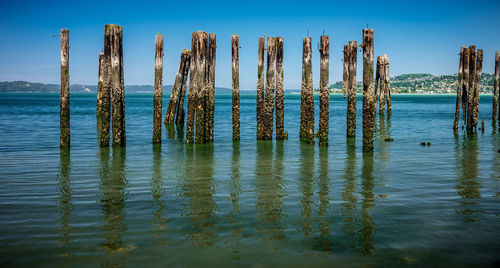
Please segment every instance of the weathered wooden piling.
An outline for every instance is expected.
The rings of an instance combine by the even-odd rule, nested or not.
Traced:
[[[375,89],[374,87],[375,93],[375,104],[377,104],[378,100],[377,101],[378,96],[378,92],[379,90],[381,77],[380,73],[384,71],[383,70],[382,56],[378,56],[377,59],[375,70]]]
[[[498,102],[499,86],[499,80],[500,76],[499,72],[500,56],[500,52],[496,50],[495,59],[495,66],[494,81],[493,100],[492,119],[494,121],[496,121],[497,117]],[[500,118],[500,113],[499,116]]]
[[[125,90],[123,80],[123,45],[122,38],[123,36],[122,27],[118,25],[110,25],[112,43],[111,41],[111,45],[111,91],[112,113],[113,146],[124,146],[126,141],[125,136],[125,115],[124,98]]]
[[[275,93],[275,72],[276,50],[276,37],[267,37],[267,64],[266,83],[264,101],[264,122],[263,140],[272,140],[273,128],[274,117]]]
[[[346,95],[347,94],[349,86],[348,84],[349,74],[349,49],[350,49],[348,45],[344,45],[343,56],[344,54],[343,63],[343,76],[342,91],[344,99]]]
[[[180,60],[179,67],[170,96],[169,104],[168,104],[166,113],[165,115],[164,124],[168,125],[172,125],[174,124],[176,113],[179,117],[180,110],[184,107],[178,106],[182,98],[181,95],[183,85],[185,89],[185,79],[184,74],[186,66],[187,61],[187,57],[189,57],[189,50],[184,49],[181,54]]]
[[[469,72],[468,89],[467,116],[467,131],[470,132],[473,130],[473,112],[474,102],[473,104],[474,96],[474,89],[475,73],[476,51],[476,45],[475,47],[474,45],[469,47]]]
[[[357,84],[356,80],[357,60],[357,41],[350,41],[347,47],[347,57],[344,58],[344,61],[348,60],[348,79],[346,80],[348,97],[347,108],[347,137],[355,137],[356,123],[356,90]],[[346,51],[346,45],[343,50]]]
[[[264,137],[264,118],[263,114],[264,108],[265,93],[264,92],[264,77],[265,79],[264,70],[264,59],[265,41],[265,37],[260,37],[258,44],[258,71],[257,88],[256,107],[257,129],[257,140],[262,140]]]
[[[465,126],[467,123],[467,111],[468,111],[467,107],[468,103],[469,85],[470,73],[469,75],[470,67],[469,69],[470,53],[470,49],[466,47],[464,48],[463,63],[463,70],[462,91],[462,96],[461,98],[462,100],[463,122]]]
[[[379,85],[380,86],[379,105],[379,112],[380,116],[385,114],[386,106],[386,93],[387,89],[386,84],[386,57],[382,55],[381,60],[381,73]]]
[[[102,50],[99,54],[98,75],[97,95],[96,110],[96,116],[98,124],[98,131],[100,131],[100,121],[102,110],[102,105],[103,85],[103,79],[104,59],[104,53]]]
[[[477,53],[477,59],[475,73],[474,81],[473,100],[473,113],[472,115],[473,119],[472,126],[475,130],[476,129],[479,121],[479,111],[480,89],[480,84],[482,72],[483,54],[483,50],[478,48]]]
[[[104,56],[103,65],[103,81],[100,100],[101,100],[100,113],[98,121],[100,124],[99,139],[100,137],[100,147],[109,147],[110,131],[110,122],[111,100],[111,58],[112,34],[111,25],[105,25],[104,34],[104,47],[103,52]]]
[[[373,49],[373,29],[363,29],[363,152],[373,152],[373,144],[374,122],[376,112],[375,99],[373,80]]]
[[[385,79],[384,83],[385,87],[385,93],[384,93],[386,101],[387,101],[387,113],[389,116],[392,115],[392,106],[391,91],[390,82],[389,63],[389,58],[384,53],[384,69],[385,73],[384,77]]]
[[[185,51],[185,57],[183,63],[182,83],[180,89],[179,98],[176,110],[177,110],[177,114],[175,122],[175,124],[179,126],[184,124],[185,113],[184,108],[185,94],[186,92],[187,80],[190,68],[191,56],[192,54],[190,50],[184,49],[183,54]]]
[[[276,140],[282,140],[287,139],[288,133],[284,131],[284,84],[283,61],[283,51],[284,41],[283,37],[277,37],[276,52],[276,97],[275,101],[276,111]]]
[[[463,74],[463,60],[465,47],[463,46],[462,45],[460,53],[459,68],[457,76],[458,76],[457,91],[456,105],[453,129],[456,130],[458,129],[458,125],[460,110],[461,96],[462,92]]]
[[[61,39],[61,56],[60,73],[61,77],[60,100],[60,147],[63,148],[70,147],[70,98],[69,75],[69,29],[61,29],[60,33]]]
[[[200,57],[199,52],[199,45],[198,38],[199,32],[193,32],[192,35],[191,61],[190,64],[190,77],[188,97],[187,117],[186,132],[186,143],[194,143],[195,121],[195,116],[197,97],[196,91],[198,86],[199,67],[198,58]]]
[[[310,36],[303,39],[303,51],[302,74],[301,97],[301,111],[300,134],[300,139],[306,143],[315,144],[314,135],[314,108],[313,89],[312,66],[312,55],[311,40]]]
[[[206,87],[208,66],[207,61],[207,53],[208,37],[207,33],[202,31],[198,31],[197,37],[198,47],[198,54],[195,58],[194,64],[198,66],[196,75],[192,72],[197,80],[197,83],[195,88],[197,97],[196,106],[195,139],[195,143],[206,143],[206,108],[207,108],[206,104],[208,100],[208,88]]]
[[[153,144],[157,144],[161,143],[161,131],[162,127],[161,123],[162,113],[162,91],[163,69],[163,34],[157,34],[155,42],[155,65],[154,98],[153,123]]]
[[[240,140],[240,107],[239,76],[239,38],[237,34],[233,34],[232,37],[232,126],[233,140]]]
[[[328,145],[329,121],[329,104],[330,100],[329,91],[329,36],[320,36],[320,82],[319,87],[320,109],[319,128],[318,133],[319,141],[319,145]]]
[[[207,128],[206,133],[207,137],[206,142],[213,142],[214,115],[215,109],[215,72],[216,50],[216,35],[213,33],[209,33],[209,39],[208,46],[209,44],[208,55],[208,77],[207,81],[208,85],[208,99],[206,111],[207,123]]]

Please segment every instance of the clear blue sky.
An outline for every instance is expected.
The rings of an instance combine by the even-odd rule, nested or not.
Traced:
[[[340,1],[247,1],[239,3],[235,1],[105,1],[21,1],[1,0],[0,5],[0,81],[26,80],[34,82],[59,83],[60,40],[51,36],[59,33],[60,28],[68,28],[70,35],[70,80],[72,84],[96,84],[97,76],[98,53],[103,48],[103,30],[105,24],[113,23],[124,26],[125,84],[153,84],[154,70],[154,42],[156,33],[163,33],[165,37],[164,84],[172,84],[177,71],[182,48],[191,48],[191,32],[199,30],[217,33],[216,86],[231,87],[231,35],[237,33],[240,37],[240,86],[242,90],[255,90],[256,85],[258,36],[284,36],[284,50],[285,86],[288,90],[300,88],[301,72],[302,38],[309,32],[313,42],[313,80],[317,88],[319,75],[319,55],[316,45],[323,30],[330,36],[330,84],[342,79],[342,48],[350,40],[362,41],[362,30],[367,24],[374,29],[375,43],[375,56],[388,54],[391,62],[391,76],[406,73],[426,72],[438,75],[456,73],[458,68],[458,53],[461,45],[475,44],[484,50],[483,72],[493,73],[494,53],[500,49],[500,1]],[[358,52],[358,81],[360,77],[362,57]]]

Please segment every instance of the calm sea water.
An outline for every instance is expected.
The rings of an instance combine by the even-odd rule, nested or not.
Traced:
[[[361,97],[358,98],[358,124],[356,141],[346,141],[346,100],[336,94],[330,102],[330,147],[299,143],[300,95],[288,95],[285,100],[285,124],[290,138],[283,142],[256,142],[255,95],[241,95],[241,142],[233,143],[231,139],[231,96],[216,96],[214,145],[186,145],[181,142],[182,131],[169,132],[164,128],[162,146],[152,146],[152,94],[130,94],[126,96],[127,148],[98,148],[95,112],[95,94],[71,94],[71,151],[59,149],[59,94],[1,94],[0,99],[0,265],[81,266],[305,266],[468,266],[473,265],[494,266],[500,263],[500,135],[491,122],[491,96],[481,97],[480,115],[485,119],[485,132],[469,137],[461,131],[455,136],[452,130],[455,96],[393,96],[393,117],[377,118],[374,156],[361,153]],[[431,142],[431,146],[419,146],[422,141]],[[394,142],[385,142],[384,137],[392,137]],[[169,96],[164,96],[164,112]]]

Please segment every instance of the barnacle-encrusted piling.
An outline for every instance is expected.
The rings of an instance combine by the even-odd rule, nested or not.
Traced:
[[[199,32],[193,32],[192,35],[191,62],[190,60],[190,77],[188,97],[187,117],[186,132],[186,143],[194,143],[195,124],[195,113],[196,109],[197,95],[196,91],[199,86],[198,83],[199,69],[199,59],[200,55],[199,48]]]
[[[356,87],[357,85],[356,80],[357,58],[357,41],[350,41],[348,46],[344,46],[344,61],[348,62],[347,80],[346,78],[345,82],[347,86],[346,89],[348,95],[347,108],[347,130],[346,137],[355,137],[356,123]]]
[[[257,140],[264,140],[264,115],[263,117],[264,107],[265,96],[264,89],[264,79],[265,77],[264,72],[264,59],[265,41],[265,37],[260,37],[258,45],[258,73],[257,88],[256,107],[257,129]]]
[[[469,72],[468,89],[467,116],[467,130],[468,132],[472,132],[473,128],[473,118],[474,102],[473,104],[474,99],[474,95],[475,85],[474,87],[475,75],[476,51],[476,47],[477,46],[473,45],[469,47]]]
[[[460,109],[461,98],[462,90],[463,70],[463,61],[464,51],[465,47],[463,45],[461,48],[460,55],[458,75],[457,92],[456,105],[453,129],[456,130],[458,129],[458,125]]]
[[[183,112],[183,102],[184,94],[186,86],[185,84],[187,79],[187,75],[189,68],[189,63],[190,51],[185,49],[181,52],[179,67],[170,96],[169,104],[168,104],[164,122],[167,125],[173,125],[175,120],[176,114],[178,118],[179,117],[182,109]],[[183,118],[179,123],[183,124]],[[179,104],[182,100],[182,106]]]
[[[494,121],[496,121],[497,117],[498,102],[499,86],[499,80],[500,76],[499,72],[500,56],[500,52],[496,50],[495,59],[495,64],[494,83],[493,100],[492,119]],[[500,118],[500,113],[499,116]]]
[[[60,73],[61,77],[60,100],[60,147],[65,148],[70,147],[70,99],[69,76],[69,33],[68,29],[61,29],[60,33],[61,39],[61,54]]]
[[[385,83],[385,60],[384,56],[378,56],[377,59],[376,76],[375,89],[375,93],[377,96],[377,90],[379,94],[379,115],[384,115],[385,113],[385,109],[386,105],[385,101],[385,92],[386,88]],[[377,98],[375,96],[375,103],[377,102]]]
[[[385,83],[384,81],[385,89],[385,98],[387,102],[387,113],[389,116],[392,115],[392,108],[391,89],[390,84],[389,65],[389,58],[384,53],[384,59]]]
[[[157,144],[161,143],[161,130],[162,126],[161,122],[162,114],[162,88],[163,66],[163,34],[157,34],[155,41],[155,65],[154,98],[153,121],[153,144]]]
[[[373,80],[373,29],[363,29],[363,152],[373,152],[373,146],[374,120],[376,112],[375,99]]]
[[[105,25],[104,34],[104,47],[103,52],[104,56],[103,63],[103,80],[100,100],[101,98],[100,114],[98,120],[100,129],[99,131],[100,147],[109,147],[110,129],[111,100],[111,50],[112,36],[111,25]]]
[[[273,129],[274,115],[273,116],[275,101],[275,77],[276,45],[276,37],[267,37],[267,64],[266,83],[264,101],[264,123],[263,140],[272,140]]]
[[[303,39],[303,52],[302,73],[301,96],[301,111],[300,134],[300,139],[307,143],[314,144],[314,107],[313,90],[312,67],[312,57],[311,38],[307,37]]]
[[[320,109],[319,128],[318,133],[319,141],[319,145],[328,145],[329,119],[329,104],[330,100],[329,91],[329,36],[320,36],[320,83],[319,87]]]
[[[122,27],[118,25],[110,25],[111,37],[111,55],[110,59],[111,63],[111,91],[112,113],[113,146],[124,146],[126,141],[125,134],[125,114],[124,99],[125,91],[123,77],[123,44],[122,40],[123,36]]]
[[[237,34],[233,34],[232,37],[232,126],[233,140],[240,140],[240,101],[239,96],[240,98],[239,85],[239,38]]]
[[[276,111],[276,139],[281,140],[286,139],[288,135],[284,130],[284,84],[283,61],[283,49],[284,41],[283,37],[278,37],[276,47],[276,97],[275,101]]]
[[[99,54],[98,75],[97,95],[96,108],[96,117],[98,125],[98,131],[100,131],[100,122],[102,110],[102,105],[103,85],[103,78],[104,58],[104,53],[102,50]]]
[[[463,61],[463,72],[462,91],[462,95],[461,100],[462,98],[462,103],[463,121],[464,125],[467,125],[467,118],[468,108],[467,110],[468,105],[469,91],[470,69],[469,65],[470,59],[470,49],[466,47],[464,50]]]
[[[480,89],[480,84],[482,72],[483,56],[483,50],[478,48],[477,53],[477,59],[475,73],[474,81],[473,100],[473,104],[472,115],[473,119],[472,126],[476,131],[479,120],[479,111]]]
[[[175,124],[179,126],[184,124],[185,113],[184,106],[185,97],[187,82],[188,75],[190,70],[191,55],[192,55],[191,51],[186,49],[182,52],[186,51],[185,58],[183,64],[182,84],[180,88],[179,99],[177,106],[177,115],[175,120]]]
[[[208,97],[206,106],[206,128],[207,126],[206,133],[206,142],[213,142],[214,115],[215,109],[215,72],[216,50],[216,36],[214,33],[210,33],[209,36],[208,47],[209,45],[208,54],[208,75],[206,80],[208,89]]]

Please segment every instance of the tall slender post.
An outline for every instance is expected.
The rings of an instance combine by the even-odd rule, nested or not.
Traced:
[[[475,130],[477,129],[477,125],[479,121],[479,111],[480,89],[480,84],[482,72],[483,54],[483,50],[478,48],[477,53],[477,60],[475,72],[474,83],[474,88],[473,93],[474,91],[473,100],[473,121],[472,125]]]
[[[60,147],[63,148],[70,147],[70,99],[69,76],[69,33],[68,29],[61,29],[60,33],[61,39],[61,56],[60,73],[61,77],[60,100]]]
[[[500,76],[499,72],[500,56],[500,52],[496,50],[495,59],[495,66],[494,81],[493,100],[492,119],[494,121],[498,120],[497,119],[498,100],[499,88],[499,80]],[[499,116],[500,118],[500,113]]]
[[[175,120],[176,112],[178,115],[178,107],[179,99],[184,80],[184,72],[186,61],[186,57],[188,57],[189,50],[184,49],[181,54],[180,60],[179,67],[170,96],[169,104],[168,104],[164,122],[167,125],[173,125]]]
[[[263,140],[272,140],[273,127],[274,117],[275,93],[275,70],[276,52],[276,37],[267,37],[267,63],[266,84],[264,102],[264,127]]]
[[[122,27],[117,25],[111,25],[112,40],[111,45],[111,87],[112,115],[113,141],[114,146],[125,146],[125,131],[124,124],[125,119],[124,108],[124,95],[123,74],[123,62],[122,39]]]
[[[240,101],[239,96],[240,98],[239,85],[239,38],[237,34],[233,34],[232,37],[232,126],[233,140],[240,140]]]
[[[161,143],[161,132],[162,124],[161,126],[162,108],[162,85],[163,63],[163,44],[164,40],[162,34],[157,34],[155,42],[155,70],[154,93],[154,99],[153,122],[153,144],[157,144]]]
[[[382,56],[378,56],[375,70],[375,86],[374,90],[375,98],[375,105],[376,105],[378,100],[377,100],[379,88],[381,85],[381,71],[383,74],[383,66],[382,62],[383,62]]]
[[[357,41],[350,41],[347,47],[348,55],[347,54],[348,67],[347,94],[348,92],[347,115],[347,137],[350,138],[355,137],[356,123],[356,92],[357,84],[356,80],[357,60]],[[344,46],[344,51],[346,48]],[[344,62],[346,59],[344,57]]]
[[[206,133],[208,137],[206,142],[213,142],[214,115],[215,109],[215,72],[216,50],[216,36],[214,33],[210,33],[209,36],[208,63],[209,67],[208,68],[208,98],[206,118],[207,122],[207,129]]]
[[[99,54],[98,75],[97,95],[96,112],[96,116],[98,124],[98,131],[100,131],[100,121],[102,110],[102,105],[103,85],[103,79],[104,59],[104,53],[102,50]]]
[[[184,106],[185,97],[187,81],[188,74],[189,74],[191,58],[191,54],[192,54],[190,50],[184,49],[182,53],[184,54],[183,64],[182,75],[182,81],[180,89],[179,98],[176,110],[177,110],[177,114],[175,124],[178,125],[184,125],[184,119],[185,115]]]
[[[257,90],[257,94],[256,101],[257,99],[256,107],[257,129],[257,140],[262,140],[264,137],[263,132],[264,134],[264,122],[263,124],[264,118],[263,114],[264,108],[264,102],[265,98],[264,93],[264,60],[265,38],[259,38],[258,47],[258,71]]]
[[[312,57],[311,38],[307,37],[303,39],[303,51],[302,74],[301,97],[301,112],[300,135],[300,139],[307,143],[314,144],[314,107],[313,90],[312,67]]]
[[[319,129],[318,133],[319,141],[319,145],[328,145],[329,121],[329,106],[330,100],[329,91],[328,86],[329,88],[329,36],[320,36],[320,81],[319,88],[320,108]]]
[[[381,64],[379,88],[379,115],[383,115],[385,114],[386,104],[386,89],[387,91],[386,82],[386,56],[382,56],[381,59]]]
[[[467,131],[470,132],[473,130],[473,121],[474,99],[474,89],[475,73],[476,51],[476,47],[477,46],[473,45],[469,47],[469,86],[468,90],[467,117]]]
[[[342,89],[343,97],[345,98],[348,91],[349,86],[348,82],[349,78],[349,53],[350,49],[348,45],[344,45],[343,56],[344,56],[343,61],[343,78]]]
[[[198,83],[197,78],[199,70],[198,62],[199,54],[198,32],[193,32],[192,35],[191,62],[190,60],[190,77],[188,97],[187,117],[186,134],[186,143],[193,143],[194,139],[195,125],[194,127],[195,119],[195,115],[197,98],[196,89],[198,87]]]
[[[110,121],[111,99],[111,56],[112,32],[111,25],[105,25],[104,38],[104,45],[103,76],[103,83],[101,95],[101,113],[98,122],[100,122],[100,147],[109,147],[110,131]]]
[[[385,88],[385,92],[384,94],[387,101],[387,113],[389,116],[392,115],[392,106],[391,91],[390,82],[389,63],[389,58],[384,53],[384,72],[385,70],[384,79],[385,79],[384,84]]]
[[[199,45],[198,50],[198,54],[195,58],[194,64],[198,65],[198,73],[196,74],[197,84],[195,88],[197,96],[196,107],[196,118],[195,143],[206,143],[206,104],[208,100],[208,88],[206,87],[208,66],[207,61],[207,53],[208,37],[207,33],[202,31],[198,31],[198,37],[197,41]]]
[[[374,120],[376,111],[375,100],[374,88],[373,81],[373,36],[373,29],[363,29],[363,152],[373,152],[373,146]]]
[[[462,88],[463,70],[463,61],[464,51],[465,47],[463,46],[462,45],[459,58],[459,68],[457,76],[458,76],[457,91],[456,105],[453,129],[456,130],[458,129],[458,123],[459,119],[460,107],[461,100],[460,100],[462,92]]]
[[[463,72],[462,93],[462,98],[461,96],[462,101],[463,121],[465,126],[467,124],[468,104],[469,85],[470,75],[469,73],[470,69],[469,65],[470,57],[470,49],[466,47],[465,47],[464,51],[463,60]]]
[[[284,41],[283,37],[277,37],[276,52],[276,98],[275,102],[276,110],[276,139],[281,140],[286,139],[288,134],[284,130],[284,84],[283,61],[283,49]]]

